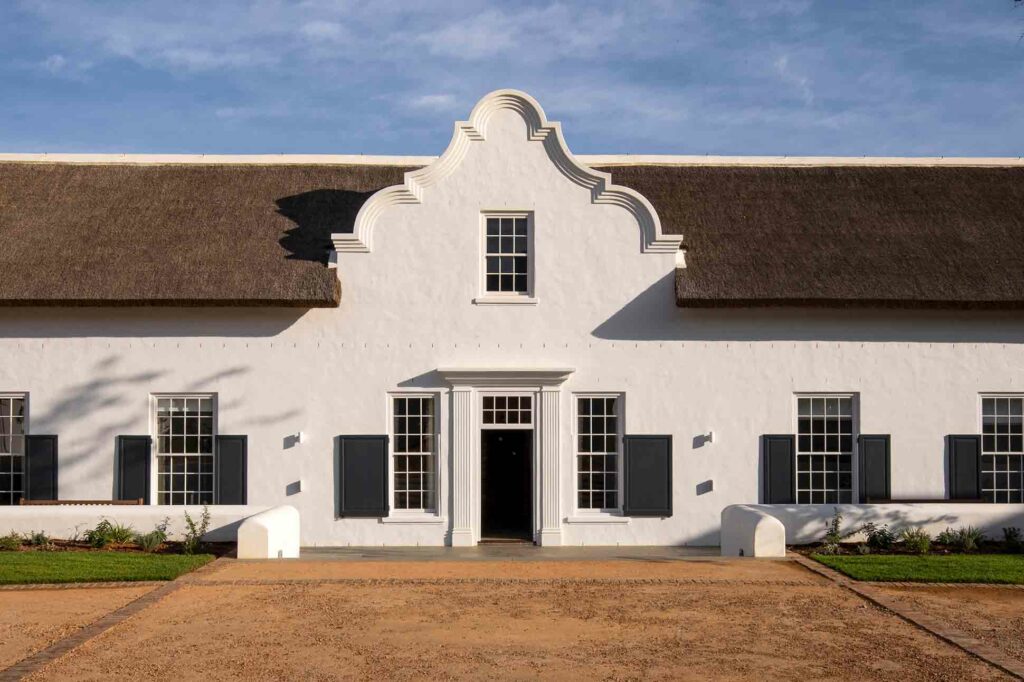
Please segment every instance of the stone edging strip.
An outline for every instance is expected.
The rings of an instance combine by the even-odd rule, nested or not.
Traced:
[[[444,585],[480,584],[491,585],[696,585],[751,586],[814,587],[821,586],[817,581],[801,580],[683,578],[469,578],[443,578],[309,578],[287,579],[194,579],[188,584],[199,587],[261,586],[326,585],[375,586]]]
[[[907,607],[880,590],[881,586],[902,586],[904,583],[859,583],[833,569],[797,553],[789,553],[794,561],[809,570],[829,579],[838,586],[848,590],[869,602],[895,615],[906,622],[952,645],[1018,679],[1024,680],[1024,664],[982,641],[969,636],[965,633],[946,624],[917,608]],[[905,583],[914,586],[939,585],[947,587],[966,586],[959,583]]]
[[[105,587],[116,586],[136,586],[150,584],[159,584],[159,586],[125,605],[103,616],[66,637],[55,642],[43,649],[32,654],[0,672],[0,682],[21,680],[89,640],[101,634],[191,582],[188,578],[198,573],[208,573],[218,569],[223,565],[222,560],[218,558],[194,571],[171,581],[156,583],[145,582],[109,583],[93,583],[85,584]],[[67,583],[56,585],[43,585],[17,586],[25,589],[47,589],[68,587]]]
[[[55,583],[33,583],[0,585],[0,592],[19,591],[62,590],[87,589],[146,587],[154,587],[165,585],[168,581],[105,581],[99,582]]]

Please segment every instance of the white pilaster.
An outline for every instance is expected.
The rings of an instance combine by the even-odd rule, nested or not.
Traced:
[[[541,450],[540,455],[541,483],[541,529],[539,543],[543,546],[556,546],[562,544],[560,501],[560,479],[559,464],[560,422],[559,413],[561,392],[558,386],[543,386],[540,393],[540,436]]]
[[[472,471],[474,430],[472,388],[467,386],[455,386],[451,392],[452,400],[453,498],[453,524],[451,534],[451,546],[470,546],[475,545],[472,520],[473,478]]]

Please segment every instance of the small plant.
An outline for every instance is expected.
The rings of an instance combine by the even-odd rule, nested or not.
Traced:
[[[84,535],[85,541],[93,547],[99,549],[104,548],[112,544],[125,544],[131,542],[135,536],[133,529],[129,526],[112,523],[108,519],[103,519],[97,524],[95,528],[87,530]]]
[[[16,551],[20,549],[22,544],[22,537],[16,533],[12,532],[4,536],[0,536],[0,551]]]
[[[896,541],[896,535],[887,524],[879,525],[869,522],[862,527],[862,531],[865,533],[867,546],[874,550],[890,550]]]
[[[137,534],[135,538],[135,542],[143,552],[150,553],[155,552],[163,543],[167,538],[158,531],[154,530],[144,534]]]
[[[904,528],[900,534],[900,540],[907,550],[915,554],[927,554],[931,547],[931,536],[923,529]]]
[[[133,527],[116,523],[112,523],[110,526],[110,535],[111,539],[114,544],[126,544],[132,542],[136,534]]]
[[[143,552],[151,553],[157,550],[167,539],[167,528],[169,524],[169,517],[165,517],[163,521],[155,527],[155,529],[145,534],[136,534],[135,541]]]
[[[1024,549],[1024,537],[1020,528],[1014,527],[1007,527],[1002,529],[1004,537],[1005,548],[1007,552],[1016,553],[1021,553]]]
[[[188,555],[194,554],[201,545],[201,540],[208,530],[210,519],[210,515],[208,507],[204,505],[202,514],[198,523],[192,519],[187,510],[184,513],[185,518],[186,530],[182,545],[183,552]]]
[[[846,532],[842,532],[842,525],[843,517],[838,507],[835,507],[832,518],[826,522],[825,532],[819,552],[823,554],[831,555],[838,554],[840,550],[840,543],[855,533],[857,531]]]
[[[948,528],[940,533],[936,538],[937,542],[947,546],[955,551],[962,552],[969,552],[977,550],[980,543],[985,540],[985,535],[982,530],[973,526],[968,526],[956,529]]]
[[[53,542],[51,538],[42,531],[35,531],[25,536],[25,542],[38,551],[55,551],[59,549]]]
[[[867,555],[871,553],[871,548],[865,544],[857,544],[856,549],[857,553],[861,555]]]
[[[51,545],[51,539],[42,531],[36,531],[28,534],[27,539],[29,545],[37,547]]]
[[[106,547],[114,542],[113,537],[113,527],[109,520],[103,519],[93,528],[87,530],[84,534],[84,538],[87,543],[94,548],[101,549]]]

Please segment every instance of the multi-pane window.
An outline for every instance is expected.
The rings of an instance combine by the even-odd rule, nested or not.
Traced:
[[[1019,503],[1024,501],[1024,435],[1022,427],[1022,414],[1024,410],[1024,397],[983,397],[982,402],[982,439],[981,486],[983,499],[989,502],[1006,503]]]
[[[850,503],[852,499],[852,455],[854,436],[853,400],[848,396],[800,396],[798,400],[797,467],[797,503],[825,504],[836,503]]]
[[[21,499],[24,488],[23,480],[24,462],[24,440],[26,421],[24,396],[0,395],[0,505],[17,504]]]
[[[490,294],[514,294],[527,295],[529,291],[529,259],[528,220],[526,216],[487,216],[486,221],[485,250],[485,291]]]
[[[157,491],[158,504],[214,504],[214,401],[211,395],[183,395],[179,396],[160,396],[155,398],[155,422],[158,472]]]
[[[484,396],[482,406],[482,420],[484,425],[500,425],[527,426],[532,424],[532,398],[528,396],[507,395],[509,396]]]
[[[612,510],[618,508],[619,426],[616,396],[577,397],[577,508],[582,509],[597,509]]]
[[[393,399],[394,506],[395,510],[416,510],[431,511],[436,508],[436,453],[435,402],[432,396],[400,396]]]

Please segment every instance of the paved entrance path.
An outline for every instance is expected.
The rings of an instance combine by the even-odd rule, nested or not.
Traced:
[[[558,561],[531,561],[517,556],[474,558],[453,555],[427,561],[380,555],[377,550],[336,562],[318,558],[280,562],[218,561],[213,569],[191,576],[138,611],[33,672],[32,680],[103,680],[118,678],[269,680],[273,679],[546,678],[798,679],[985,680],[1008,679],[1008,675],[792,562],[634,555],[631,549],[615,558],[560,556]],[[33,593],[52,596],[58,609],[63,591]]]

